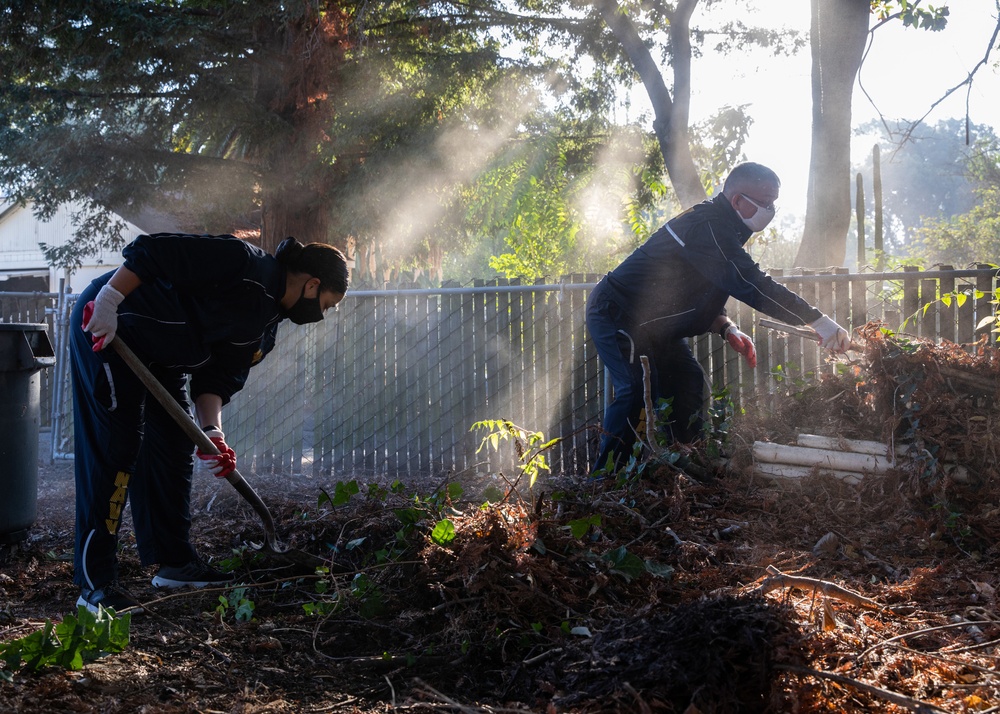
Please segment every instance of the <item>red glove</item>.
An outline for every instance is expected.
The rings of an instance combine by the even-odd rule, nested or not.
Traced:
[[[219,454],[209,454],[197,449],[196,456],[207,462],[207,467],[217,478],[224,478],[236,470],[236,453],[226,444],[224,432],[215,427],[211,427],[204,431],[218,450]]]
[[[755,347],[750,337],[741,331],[735,325],[730,323],[723,332],[723,335],[731,347],[738,353],[744,356],[750,368],[755,368],[757,363]]]

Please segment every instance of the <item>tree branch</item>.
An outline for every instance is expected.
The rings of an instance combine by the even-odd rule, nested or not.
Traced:
[[[909,123],[908,127],[904,130],[896,148],[896,152],[911,139],[913,133],[936,108],[950,96],[962,87],[967,85],[966,108],[966,144],[969,144],[969,97],[976,73],[988,63],[993,48],[1000,34],[1000,17],[997,22],[983,57],[970,71],[964,80],[946,91],[939,99],[932,103],[926,112],[918,119]],[[879,119],[889,137],[900,134],[891,129],[883,113],[865,87],[861,75],[864,64],[873,43],[875,31],[901,16],[901,13],[895,13],[880,21],[869,30],[869,38],[858,74],[858,85],[866,98],[879,115]],[[919,4],[919,0],[913,4],[914,7]]]

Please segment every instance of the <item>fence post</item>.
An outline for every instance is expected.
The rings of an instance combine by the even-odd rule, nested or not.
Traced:
[[[576,438],[581,445],[579,450],[583,457],[582,467],[588,472],[593,468],[590,459],[596,455],[596,447],[591,449],[593,431],[589,427],[593,424],[599,422],[603,415],[602,385],[603,381],[603,366],[586,329],[586,307],[590,294],[590,290],[582,294],[580,321],[582,333],[584,337],[582,344],[582,357],[585,367],[586,398],[584,404],[583,420],[578,428],[586,425],[586,429]],[[598,282],[602,276],[598,274],[587,274],[582,277],[584,282],[591,284]]]
[[[833,292],[833,307],[836,321],[843,326],[852,334],[857,325],[853,321],[853,317],[851,309],[851,282],[848,277],[850,273],[849,269],[845,267],[839,267],[834,269],[833,273],[844,278],[837,278],[832,282]]]
[[[582,291],[570,290],[567,295],[569,305],[568,316],[572,328],[571,341],[571,384],[572,396],[568,423],[562,434],[566,435],[573,434],[570,442],[572,446],[572,468],[578,473],[586,472],[590,457],[587,446],[586,432],[576,433],[576,429],[587,422],[587,354],[586,347],[587,339],[585,319],[586,305],[586,296]],[[575,273],[568,275],[570,284],[581,284],[586,280],[583,274]]]
[[[953,295],[949,305],[941,304],[938,328],[938,338],[955,342],[956,334],[957,305]],[[939,279],[938,286],[940,295],[953,294],[955,290],[955,277],[946,274]],[[940,270],[946,273],[955,269],[949,265],[941,265]]]
[[[967,346],[973,342],[975,338],[974,327],[975,329],[975,300],[973,292],[975,285],[968,283],[963,283],[956,286],[957,291],[965,294],[965,299],[963,303],[957,307],[957,333],[956,338],[958,343]]]
[[[996,272],[991,273],[982,273],[977,276],[977,290],[983,293],[983,297],[977,300],[976,311],[976,324],[988,315],[994,317],[994,324],[983,328],[984,333],[991,335],[995,322],[997,311],[992,305],[992,301],[1000,299],[994,286],[994,280],[996,276]],[[977,264],[977,269],[984,271],[988,270],[996,271],[996,267],[988,264]]]
[[[882,183],[879,145],[876,143],[873,148],[873,189],[874,211],[874,227],[873,248],[876,254],[876,271],[881,272],[884,268],[883,210]],[[858,271],[860,272],[860,265]]]
[[[919,279],[915,276],[903,276],[903,296],[902,307],[903,315],[902,319],[906,322],[906,327],[911,334],[917,334],[916,324],[914,324],[917,312],[920,308],[919,285]],[[919,272],[918,266],[903,266],[903,273],[914,273]]]
[[[938,302],[938,280],[930,278],[921,279],[919,286],[921,307],[918,320],[919,336],[932,339],[938,334],[938,325],[944,303]],[[930,303],[930,308],[924,308]]]
[[[866,260],[865,251],[865,207],[863,178],[860,172],[856,174],[856,203],[857,241],[857,270],[860,271]]]
[[[817,305],[824,314],[829,314],[833,312],[832,296],[828,291],[831,287],[829,283],[824,285],[816,282],[810,282],[800,281],[798,290],[800,295],[808,302],[813,305]],[[819,355],[821,351],[814,342],[806,342],[805,338],[789,336],[789,342],[795,344],[803,374],[817,374],[821,364]],[[816,271],[801,268],[800,272],[803,277],[814,276]]]
[[[478,359],[477,342],[481,325],[477,313],[479,302],[474,294],[462,295],[459,315],[461,322],[461,343],[458,353],[461,365],[462,381],[464,389],[459,412],[463,415],[458,429],[463,438],[456,444],[466,444],[470,447],[463,450],[461,463],[463,469],[471,468],[474,461],[478,457],[475,453],[478,443],[477,434],[471,431],[472,424],[489,416],[480,412],[479,391],[481,387],[479,383],[480,369]],[[473,283],[481,285],[483,281]]]
[[[762,329],[754,333],[760,337],[755,342],[758,360],[757,373],[761,375],[760,381],[756,383],[757,391],[770,390],[775,386],[771,375],[776,366],[784,363],[784,355],[780,354],[783,345],[771,331],[766,329]],[[773,268],[767,271],[773,279],[779,279],[783,277],[784,270]]]

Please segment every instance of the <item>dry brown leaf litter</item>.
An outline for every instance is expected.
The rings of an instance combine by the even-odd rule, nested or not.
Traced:
[[[254,623],[238,623],[213,613],[220,591],[189,593],[150,604],[151,615],[135,619],[130,649],[75,672],[16,673],[12,684],[0,684],[0,711],[158,712],[483,711],[663,712],[814,711],[988,711],[1000,706],[997,525],[996,394],[983,387],[997,381],[996,351],[984,341],[971,354],[956,346],[900,339],[870,324],[861,333],[863,349],[844,372],[794,394],[765,396],[733,425],[729,468],[716,470],[702,453],[700,479],[663,466],[628,484],[591,483],[581,479],[547,479],[531,493],[483,509],[475,500],[453,504],[454,542],[440,547],[428,539],[429,522],[406,536],[407,557],[392,566],[375,564],[375,552],[397,541],[400,521],[393,511],[413,504],[401,495],[383,500],[357,497],[346,507],[319,509],[315,495],[334,484],[301,477],[261,488],[293,545],[324,555],[336,543],[338,565],[350,572],[327,579],[332,590],[317,594],[315,578],[261,560],[240,573],[256,606]],[[20,637],[68,610],[75,597],[65,556],[72,534],[72,483],[49,466],[51,481],[43,481],[40,521],[24,549],[7,554],[0,579],[0,638]],[[753,477],[748,445],[760,438],[789,444],[797,431],[869,440],[914,441],[926,454],[881,477],[866,477],[858,487],[820,476],[782,487]],[[195,537],[201,552],[221,556],[258,533],[252,514],[236,497],[207,480],[199,484]],[[812,590],[789,587],[758,594],[770,566],[789,576],[822,581],[881,605],[876,611]],[[128,541],[123,554],[125,579],[144,601],[155,597]],[[937,472],[935,459],[946,454],[966,465],[974,478],[962,485]],[[626,576],[607,557],[621,550],[660,569]],[[330,600],[329,592],[340,593],[342,606],[333,614],[307,616],[302,606]],[[361,572],[379,598],[361,601],[354,572]],[[600,516],[582,537],[574,537],[569,523]]]

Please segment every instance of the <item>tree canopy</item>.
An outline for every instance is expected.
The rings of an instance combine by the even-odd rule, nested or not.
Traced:
[[[985,262],[996,264],[1000,255],[1000,140],[993,134],[976,142],[964,163],[972,188],[973,199],[968,210],[956,215],[942,215],[928,219],[915,231],[913,252],[931,264],[947,264],[963,267]]]
[[[76,240],[49,258],[66,266],[119,236],[120,224],[111,218],[156,214],[153,224],[180,230],[239,233],[271,250],[286,235],[334,243],[357,253],[360,265],[377,273],[380,256],[441,271],[445,254],[466,251],[476,239],[493,246],[494,268],[526,275],[570,265],[555,253],[581,255],[579,240],[598,230],[585,209],[587,186],[607,168],[607,150],[631,131],[614,128],[611,111],[636,76],[647,86],[655,116],[632,166],[650,168],[650,152],[681,206],[698,201],[741,156],[749,120],[741,107],[722,107],[710,142],[701,144],[689,122],[690,61],[700,53],[757,44],[781,53],[799,48],[802,38],[731,22],[718,27],[694,15],[700,0],[654,3],[637,0],[485,0],[475,3],[416,0],[311,0],[292,4],[271,0],[103,0],[15,2],[0,8],[0,183],[14,200],[31,202],[44,218],[69,200],[82,204]],[[872,11],[919,25],[941,25],[945,13],[902,0],[867,3],[839,0],[821,26],[828,55],[817,58],[817,78],[840,80],[819,90],[810,213],[801,255],[813,244],[843,245],[847,173],[838,169],[846,154],[849,105],[835,100],[851,87],[858,58],[837,49],[838,11],[851,7],[850,46],[859,48]],[[649,186],[668,184],[637,168],[621,193],[621,226],[642,214]],[[502,179],[510,211],[488,210],[490,221],[475,223],[487,204],[477,192]],[[538,242],[555,235],[554,253],[542,260]],[[840,174],[833,192],[818,184]],[[825,265],[834,255],[813,256]]]
[[[464,3],[404,0],[382,3],[318,0],[295,4],[222,0],[85,0],[70,7],[55,0],[9,3],[0,12],[0,182],[15,200],[30,201],[44,218],[63,202],[77,201],[85,205],[75,242],[50,257],[66,266],[115,235],[112,210],[128,218],[152,211],[176,229],[256,235],[266,249],[287,235],[312,240],[440,255],[457,204],[456,198],[514,144],[544,145],[545,123],[533,118],[552,112],[570,114],[584,135],[610,142],[609,110],[635,69],[606,21],[613,6],[567,0]],[[664,61],[691,53],[690,36],[674,33],[665,41],[653,37],[698,3],[688,0],[678,5],[622,3],[634,33]],[[683,90],[669,121],[675,144],[691,154]],[[690,163],[698,192],[707,183],[703,167]],[[730,42],[757,41],[743,28]]]
[[[188,230],[259,229],[266,248],[289,234],[305,240],[342,241],[347,235],[379,227],[379,193],[370,191],[420,154],[422,172],[451,157],[438,153],[454,127],[476,134],[519,122],[531,77],[545,66],[513,62],[502,56],[504,37],[483,31],[505,21],[497,2],[478,9],[460,3],[311,1],[291,4],[270,0],[237,3],[229,0],[88,0],[70,5],[54,1],[8,3],[0,12],[0,152],[4,159],[0,180],[15,200],[32,201],[43,216],[65,201],[80,200],[93,215],[110,209],[128,215],[153,206]],[[85,252],[98,237],[82,232],[74,249]],[[530,35],[509,17],[508,38]],[[552,18],[552,25],[566,25],[564,18]]]

